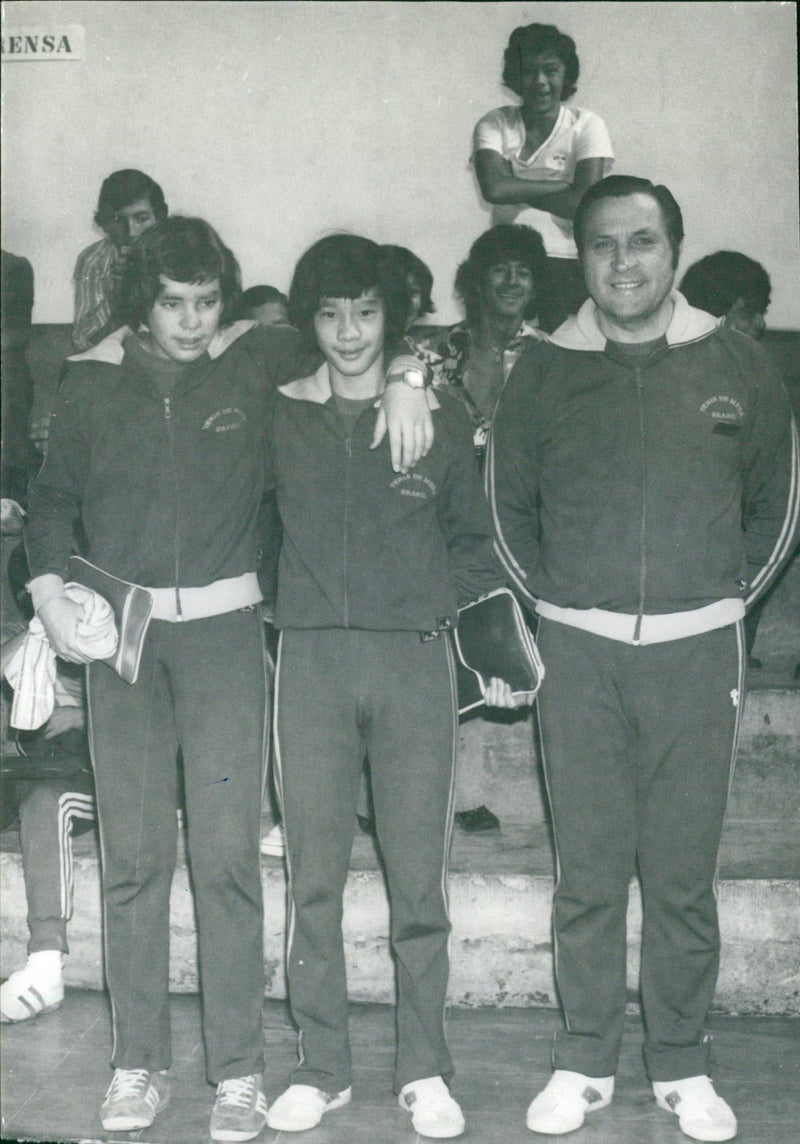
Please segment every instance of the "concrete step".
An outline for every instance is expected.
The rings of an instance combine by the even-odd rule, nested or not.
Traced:
[[[714,1007],[728,1013],[800,1014],[800,691],[767,689],[747,695],[740,757],[733,783],[720,860],[719,903],[724,952]],[[452,922],[450,1000],[455,1005],[556,1006],[553,976],[550,913],[554,865],[549,827],[532,754],[530,721],[520,719],[495,725],[488,741],[496,797],[491,804],[503,820],[501,833],[473,837],[455,831],[451,861],[450,892]],[[393,966],[388,944],[388,905],[378,856],[372,838],[356,835],[345,898],[344,927],[350,994],[356,1000],[389,1002],[394,998]],[[93,833],[75,842],[75,913],[69,927],[71,954],[65,965],[68,985],[102,988],[101,910],[97,847]],[[5,832],[0,863],[2,914],[0,968],[5,976],[24,961],[27,936],[25,899],[18,845],[13,832]],[[178,992],[198,989],[195,917],[185,858],[180,858],[172,893],[171,987]],[[265,902],[265,957],[269,997],[285,997],[284,956],[286,886],[283,862],[265,857],[261,863]],[[630,888],[628,961],[630,998],[635,1005],[642,906],[635,881]]]
[[[458,1006],[556,1006],[549,911],[554,880],[549,875],[456,869],[450,875],[450,896],[452,921],[450,1002]],[[721,878],[718,893],[724,950],[714,1008],[725,1013],[800,1014],[800,878]],[[350,995],[354,1000],[388,1002],[394,999],[393,965],[387,939],[389,912],[382,875],[365,853],[363,867],[351,869],[345,894],[344,931]],[[75,912],[69,927],[70,956],[65,961],[66,984],[100,989],[103,985],[99,870],[96,855],[83,854],[75,858]],[[186,865],[178,864],[171,900],[171,988],[178,993],[198,990],[195,918]],[[268,997],[285,997],[284,952],[286,885],[282,862],[264,858],[261,872],[265,899],[265,959]],[[0,853],[0,889],[4,902],[0,967],[4,977],[24,962],[27,933],[21,863],[18,852]],[[628,972],[631,1003],[635,1003],[641,930],[641,904],[637,884],[632,882],[628,921]],[[505,833],[516,836],[516,851],[526,848],[522,828],[507,827]],[[365,850],[371,843],[357,838],[356,847]]]

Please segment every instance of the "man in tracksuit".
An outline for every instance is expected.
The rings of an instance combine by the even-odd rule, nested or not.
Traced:
[[[406,280],[376,244],[358,236],[335,235],[317,242],[298,262],[290,293],[290,314],[302,333],[316,340],[326,360],[316,373],[279,388],[268,443],[283,534],[274,620],[281,635],[276,677],[276,781],[285,824],[290,890],[287,972],[292,1012],[300,1030],[300,1062],[289,1087],[269,1109],[268,1124],[281,1132],[311,1129],[329,1112],[351,1101],[352,1070],[347,1025],[347,991],[342,935],[342,901],[354,828],[359,781],[365,755],[369,754],[376,827],[385,863],[391,907],[391,944],[397,963],[398,997],[395,1089],[418,1134],[440,1138],[457,1136],[465,1129],[461,1110],[447,1089],[453,1070],[443,1027],[449,964],[446,865],[451,831],[456,710],[453,654],[449,633],[460,605],[502,584],[502,571],[492,551],[491,524],[463,408],[447,396],[434,400],[434,447],[412,474],[394,474],[386,447],[371,451],[376,402],[384,385],[383,344],[402,331],[408,303]],[[509,689],[493,679],[486,700],[513,707]]]
[[[714,880],[743,698],[742,616],[769,586],[796,542],[798,523],[798,439],[787,399],[774,369],[755,341],[690,307],[672,287],[684,231],[679,207],[667,189],[628,176],[606,178],[587,192],[575,217],[575,233],[591,297],[574,317],[521,359],[500,401],[488,456],[487,481],[501,556],[513,580],[539,615],[538,642],[548,673],[539,698],[543,764],[552,811],[557,858],[554,922],[556,976],[567,1028],[555,1037],[552,1079],[527,1110],[530,1130],[553,1135],[579,1128],[586,1112],[610,1103],[623,1029],[626,998],[626,912],[629,880],[638,864],[644,903],[641,974],[646,1063],[658,1105],[677,1114],[683,1132],[697,1140],[728,1140],[736,1134],[736,1118],[711,1085],[705,1017],[713,997],[720,955]]]
[[[132,248],[125,284],[127,326],[72,361],[51,422],[48,456],[31,497],[27,539],[34,606],[53,648],[68,661],[88,662],[76,635],[82,610],[64,596],[65,571],[78,518],[86,538],[88,560],[112,575],[149,589],[154,606],[136,683],[123,682],[104,662],[91,662],[88,673],[90,731],[102,849],[107,981],[112,1003],[114,1077],[100,1111],[108,1131],[146,1128],[169,1099],[169,896],[176,855],[176,756],[183,755],[189,853],[196,901],[207,1071],[218,1090],[210,1126],[216,1140],[246,1140],[257,1135],[266,1122],[261,1008],[264,994],[259,836],[267,722],[267,674],[257,574],[260,510],[265,487],[264,442],[270,393],[277,382],[298,374],[298,333],[230,321],[239,301],[240,279],[237,261],[205,221],[174,217],[147,231]]]

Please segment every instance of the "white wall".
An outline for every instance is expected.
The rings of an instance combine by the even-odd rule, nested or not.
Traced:
[[[773,280],[772,326],[800,328],[795,27],[795,5],[774,3],[599,3],[213,2],[107,2],[71,0],[20,3],[12,0],[4,5],[6,25],[83,24],[87,50],[83,63],[4,63],[3,246],[32,260],[36,274],[36,321],[70,321],[72,265],[79,250],[99,236],[91,221],[102,177],[118,167],[142,167],[163,185],[171,211],[201,214],[214,224],[241,259],[245,286],[262,280],[286,288],[298,254],[321,233],[342,227],[413,247],[434,270],[439,320],[456,320],[451,288],[455,266],[487,221],[468,163],[472,126],[484,111],[514,98],[500,86],[502,54],[509,33],[519,22],[554,22],[576,38],[582,69],[576,102],[601,114],[609,125],[620,171],[667,182],[683,207],[688,234],[682,266],[719,247],[738,248],[764,262]]]

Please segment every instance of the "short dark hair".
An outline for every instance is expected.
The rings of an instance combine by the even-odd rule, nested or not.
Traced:
[[[401,273],[406,277],[412,277],[420,288],[421,298],[420,316],[434,312],[435,307],[432,301],[433,276],[428,266],[416,255],[409,249],[399,245],[385,244],[382,249],[396,260]]]
[[[287,296],[274,286],[259,284],[244,290],[241,295],[241,310],[251,309],[272,303],[279,303],[288,307],[288,301]]]
[[[481,287],[490,268],[506,261],[520,261],[530,269],[534,285],[534,295],[525,317],[534,317],[550,292],[550,280],[546,253],[541,235],[532,227],[520,224],[499,224],[482,233],[471,246],[468,256],[458,267],[455,278],[455,291],[464,306],[468,326],[477,322],[482,304]]]
[[[654,185],[649,179],[627,175],[609,175],[588,188],[581,199],[573,220],[574,235],[578,253],[582,256],[588,219],[594,206],[603,199],[627,197],[636,194],[645,194],[654,199],[659,205],[672,251],[673,267],[677,266],[684,234],[683,218],[679,205],[667,187],[663,185]]]
[[[124,169],[111,173],[102,184],[94,220],[97,225],[105,230],[112,221],[117,212],[141,199],[148,199],[157,220],[161,221],[167,217],[168,210],[162,189],[150,176],[137,169]]]
[[[128,255],[122,283],[121,300],[121,316],[135,330],[147,319],[162,289],[161,275],[176,282],[197,284],[218,279],[222,298],[221,326],[236,317],[241,293],[241,277],[238,263],[234,255],[222,242],[215,230],[203,219],[174,216],[143,232],[133,244]]]
[[[504,64],[502,78],[503,84],[517,95],[521,97],[521,66],[523,54],[531,55],[551,52],[561,60],[565,67],[564,84],[561,96],[562,102],[571,97],[576,91],[580,67],[575,42],[571,37],[562,32],[554,25],[533,23],[528,25],[517,27],[511,34],[504,55]]]
[[[347,234],[334,234],[321,239],[305,252],[296,265],[289,293],[289,311],[292,322],[300,331],[308,348],[317,346],[314,328],[314,317],[323,298],[340,298],[357,299],[373,287],[383,302],[385,321],[385,341],[387,345],[402,337],[410,303],[410,292],[404,276],[400,271],[395,260],[382,247],[365,237]]]
[[[769,306],[771,295],[771,282],[768,273],[760,263],[739,252],[722,250],[706,256],[689,267],[684,276],[679,288],[690,304],[717,317],[725,316],[737,301],[741,299],[759,313],[764,313]]]

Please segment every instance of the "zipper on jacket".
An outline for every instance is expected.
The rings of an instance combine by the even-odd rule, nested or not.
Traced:
[[[177,470],[175,457],[174,434],[172,419],[171,399],[168,395],[163,398],[164,404],[164,416],[167,423],[175,498],[174,560],[175,580],[176,615],[178,620],[182,620],[182,612],[179,588],[179,548],[178,525],[179,515]]]
[[[348,436],[345,440],[345,450],[346,462],[345,485],[344,520],[343,535],[343,579],[344,597],[343,601],[344,623],[345,628],[349,628],[348,568],[349,564],[348,538],[349,528],[350,492],[352,449],[353,442],[352,438]]]
[[[641,368],[637,366],[635,370],[639,424],[641,479],[641,492],[640,549],[639,590],[639,601],[638,612],[633,637],[633,643],[639,643],[645,603],[647,558],[646,551],[646,505],[647,501],[646,460],[643,397],[643,385]]]

